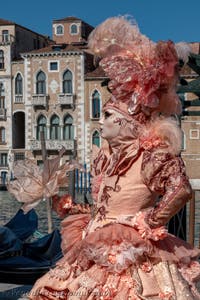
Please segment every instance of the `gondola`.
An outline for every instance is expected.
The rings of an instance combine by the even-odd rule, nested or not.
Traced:
[[[6,224],[0,227],[0,283],[7,283],[29,285],[33,284],[34,282],[56,264],[57,260],[62,257],[61,244],[61,238],[59,230],[55,229],[52,233],[43,236],[30,242],[30,239],[37,230],[38,226],[38,217],[34,209],[30,210],[26,215],[21,208],[12,219]]]

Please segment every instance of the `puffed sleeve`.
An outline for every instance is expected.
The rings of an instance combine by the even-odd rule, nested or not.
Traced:
[[[184,163],[181,157],[173,155],[169,153],[153,149],[148,151],[144,151],[143,155],[143,159],[141,169],[141,174],[144,182],[151,191],[156,193],[162,197],[155,207],[150,212],[146,220],[150,226],[155,227],[165,225],[171,218],[173,216],[191,199],[192,193],[191,185],[190,185],[188,177],[186,176]]]

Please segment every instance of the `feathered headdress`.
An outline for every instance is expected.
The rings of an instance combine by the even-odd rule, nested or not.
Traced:
[[[88,44],[93,53],[101,58],[100,63],[106,74],[110,80],[108,86],[112,93],[111,99],[105,104],[105,108],[111,107],[121,112],[125,113],[130,117],[140,112],[150,115],[153,113],[162,113],[166,115],[177,114],[181,113],[181,106],[179,98],[176,92],[176,88],[178,80],[178,64],[179,60],[175,45],[172,41],[162,41],[155,43],[145,36],[141,34],[136,23],[128,20],[124,17],[114,17],[108,19],[98,26],[90,35]],[[189,49],[187,47],[187,51],[181,54],[185,59],[188,54]],[[180,53],[182,48],[180,43],[177,48]]]

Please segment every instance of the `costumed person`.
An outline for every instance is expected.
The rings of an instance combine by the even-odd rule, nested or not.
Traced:
[[[195,284],[200,277],[200,266],[197,260],[200,253],[199,249],[193,248],[184,241],[168,233],[165,225],[191,198],[192,190],[180,155],[181,143],[181,130],[171,115],[181,113],[180,101],[176,93],[176,86],[178,82],[178,57],[181,47],[176,48],[172,41],[154,43],[141,34],[137,26],[123,17],[109,18],[97,27],[90,36],[89,45],[95,55],[100,56],[100,65],[110,80],[108,86],[112,97],[104,104],[101,122],[101,136],[105,141],[102,146],[96,153],[93,164],[93,183],[92,192],[94,207],[91,213],[77,214],[69,216],[62,221],[62,247],[64,256],[53,269],[36,282],[30,294],[30,299],[85,299],[89,300],[96,299],[134,300],[145,299],[155,300],[159,299],[178,300],[200,299]]]

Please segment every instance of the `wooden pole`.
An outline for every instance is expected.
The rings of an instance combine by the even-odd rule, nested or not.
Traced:
[[[194,241],[195,229],[194,231],[195,227],[195,193],[193,190],[192,199],[190,201],[190,207],[189,224],[189,242],[193,247],[194,245]]]
[[[51,204],[51,200],[50,198],[46,198],[46,206],[47,212],[48,228],[48,233],[51,233],[53,230],[52,215]],[[43,164],[47,158],[46,144],[45,142],[44,131],[41,131],[40,134],[41,146],[42,154]]]

